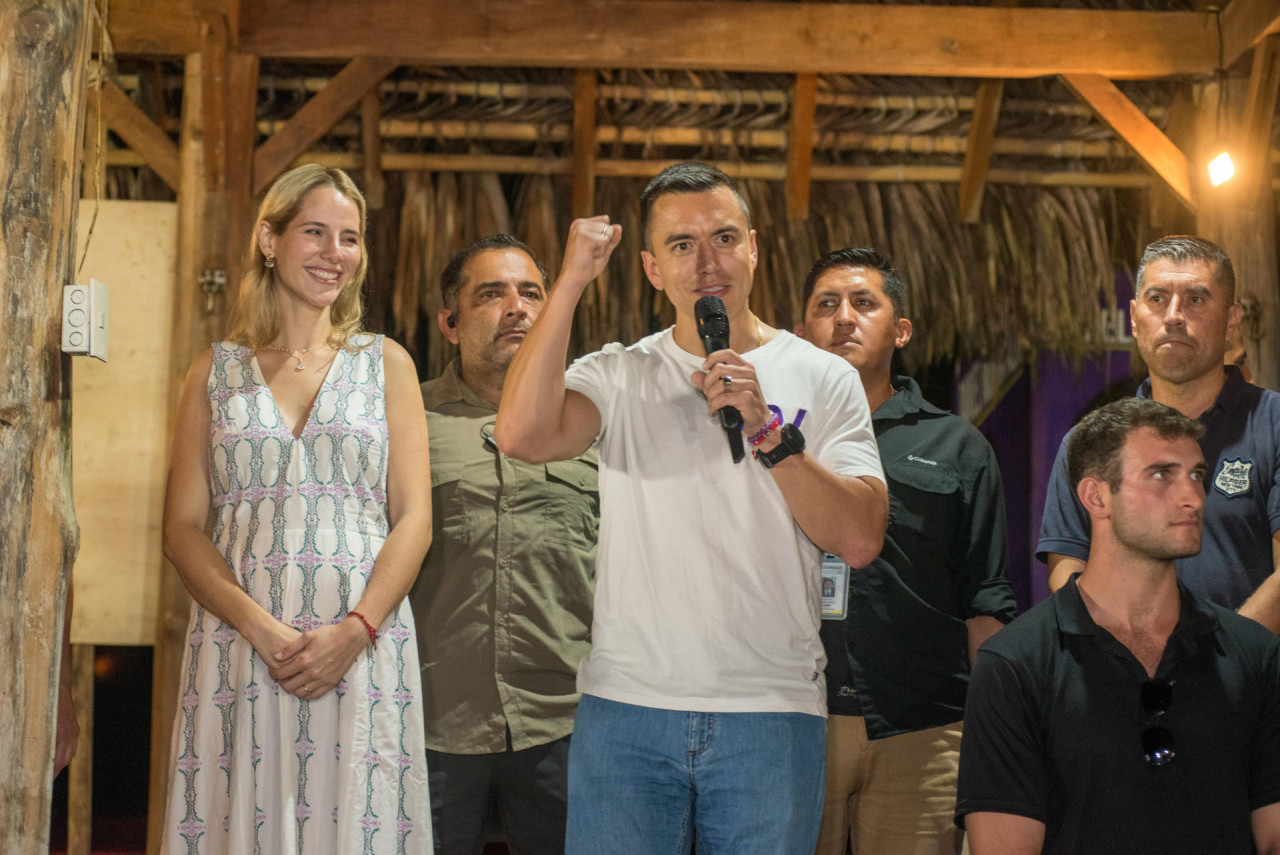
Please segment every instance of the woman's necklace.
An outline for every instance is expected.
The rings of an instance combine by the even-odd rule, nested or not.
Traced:
[[[306,354],[324,345],[321,344],[314,344],[304,348],[299,348],[295,349],[270,345],[263,345],[264,349],[268,349],[288,353],[297,361],[294,371],[301,371],[305,369],[303,358]]]

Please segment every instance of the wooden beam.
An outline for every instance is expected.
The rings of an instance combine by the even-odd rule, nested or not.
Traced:
[[[385,181],[381,162],[382,152],[381,117],[379,88],[375,86],[370,88],[361,98],[360,114],[361,122],[361,135],[366,203],[368,210],[381,210],[385,204]]]
[[[962,222],[968,224],[979,222],[982,201],[1000,112],[1004,85],[1003,80],[991,79],[980,83],[975,97],[966,149],[966,156],[961,179],[959,209]],[[1004,8],[1016,7],[1019,0],[993,0],[992,6]]]
[[[102,107],[106,124],[132,149],[142,156],[150,168],[174,191],[178,190],[180,173],[177,147],[166,133],[112,81],[105,79],[102,83]]]
[[[985,189],[1001,104],[1004,84],[1003,80],[985,80],[979,84],[975,100],[959,191],[959,209],[962,223],[973,224],[979,221],[982,201]]]
[[[572,100],[572,86],[552,83],[516,83],[493,80],[454,80],[390,79],[379,85],[382,94],[440,95],[452,98],[483,98],[505,100]],[[649,103],[719,106],[739,98],[753,105],[785,106],[789,103],[790,90],[776,87],[727,88],[649,87],[633,84],[603,83],[597,87],[601,100],[630,100]],[[816,104],[821,107],[868,109],[882,111],[972,111],[974,96],[936,95],[879,95],[823,91],[816,93]],[[1042,99],[1011,99],[1002,103],[1002,112],[1091,117],[1093,111],[1079,103]],[[329,82],[328,76],[263,75],[263,87],[317,93]],[[1151,106],[1146,112],[1152,119],[1163,119],[1167,113],[1163,106]],[[117,75],[117,80],[127,80],[131,75]]]
[[[595,189],[596,129],[598,78],[596,69],[582,68],[575,71],[573,125],[572,170],[572,212],[575,217],[589,217],[595,215]]]
[[[165,0],[162,5],[153,0],[111,0],[108,25],[115,54],[160,57],[180,57],[197,52],[200,48],[199,17],[191,0]]]
[[[385,139],[491,140],[525,142],[566,142],[572,139],[572,126],[565,123],[453,120],[427,121],[384,119],[380,124],[380,135]],[[712,128],[681,126],[657,126],[651,127],[604,125],[596,128],[595,141],[597,147],[617,143],[644,145],[701,147],[709,145],[782,149],[788,146],[788,130],[759,130],[748,128]],[[825,131],[813,137],[815,150],[830,151],[853,149],[885,153],[949,154],[962,155],[968,150],[968,137],[949,134],[873,134],[851,131]],[[1130,158],[1133,151],[1121,140],[1043,139],[1008,137],[993,140],[993,154],[1075,159],[1082,158]],[[353,137],[362,132],[356,122],[344,120],[332,126],[326,137]],[[285,125],[284,121],[262,120],[257,123],[259,132],[268,136]],[[114,165],[122,164],[129,153],[123,148],[108,152]]]
[[[788,218],[793,221],[807,221],[809,217],[810,192],[812,176],[816,83],[816,74],[804,73],[796,76],[791,107],[790,126],[787,150],[787,170],[785,192]]]
[[[1063,76],[1064,83],[1083,101],[1093,108],[1099,118],[1128,143],[1143,160],[1177,195],[1191,210],[1195,209],[1190,173],[1186,155],[1109,80],[1099,74],[1072,74]]]
[[[261,193],[287,168],[290,163],[327,132],[330,127],[350,111],[370,88],[375,86],[395,68],[397,63],[391,59],[362,57],[354,60],[344,67],[323,90],[308,101],[289,121],[286,127],[262,144],[257,150],[254,160],[254,194]]]
[[[1230,0],[1220,14],[1224,66],[1229,68],[1247,52],[1259,43],[1266,35],[1280,32],[1280,0]],[[1206,15],[1207,21],[1206,30],[1209,37],[1217,37],[1216,25],[1211,15]]]
[[[75,282],[79,163],[83,144],[91,21],[89,0],[15,0],[0,4],[0,175],[5,176],[4,213],[0,218],[0,295],[0,496],[0,706],[0,851],[8,855],[48,854],[57,707],[68,589],[79,540],[72,497],[70,359],[60,351],[63,286]]]
[[[405,62],[500,66],[701,69],[772,72],[1021,78],[1060,73],[1102,73],[1109,77],[1147,79],[1176,74],[1209,74],[1217,65],[1217,43],[1205,35],[1205,16],[1189,12],[1142,12],[1077,9],[1006,9],[982,7],[778,2],[736,3],[696,0],[492,0],[479,3],[421,3],[416,0],[327,0],[324,15],[302,14],[297,0],[258,0],[242,8],[242,49],[265,57],[320,58],[398,56]]]
[[[494,172],[516,174],[567,175],[571,173],[571,159],[510,155],[415,153],[383,153],[384,169],[395,171]],[[1147,188],[1153,183],[1146,172],[1109,173],[1084,171],[993,170],[988,173],[988,182],[1026,186],[1077,186]],[[933,182],[959,183],[962,168],[945,166],[872,166],[816,165],[812,169],[813,181],[854,181],[884,183]],[[597,175],[608,177],[651,177],[676,160],[597,159]],[[751,163],[714,161],[715,165],[734,177],[784,181],[786,176],[786,165],[781,163]],[[300,157],[293,165],[312,162],[345,169],[358,169],[361,164],[360,154],[345,152],[311,152]]]
[[[73,645],[72,650],[72,684],[77,706],[76,716],[79,727],[79,739],[76,753],[69,767],[67,793],[67,855],[92,855],[92,793],[94,730],[94,675],[95,645]]]

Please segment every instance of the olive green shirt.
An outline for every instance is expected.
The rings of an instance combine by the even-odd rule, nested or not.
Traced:
[[[421,385],[429,424],[434,538],[410,597],[417,628],[422,675],[427,749],[467,755],[506,751],[509,728],[512,749],[523,750],[569,735],[579,696],[575,690],[577,663],[589,651],[599,506],[597,453],[593,450],[576,459],[535,466],[501,455],[491,441],[497,409],[462,382],[456,358],[439,378]]]

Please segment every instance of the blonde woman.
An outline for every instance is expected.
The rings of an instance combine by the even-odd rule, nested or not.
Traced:
[[[197,359],[187,375],[173,444],[164,516],[164,548],[194,600],[173,737],[164,851],[179,853],[428,853],[432,847],[414,627],[405,598],[431,542],[427,428],[413,362],[400,345],[361,331],[361,289],[366,270],[364,198],[344,172],[309,164],[284,174],[267,193],[255,224],[248,267],[228,337]],[[205,531],[212,511],[212,539]]]

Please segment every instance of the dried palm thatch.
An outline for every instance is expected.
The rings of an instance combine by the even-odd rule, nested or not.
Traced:
[[[934,183],[880,185],[829,183],[815,186],[814,208],[823,214],[811,222],[813,237],[800,238],[810,254],[791,269],[792,283],[800,284],[811,260],[829,250],[847,246],[874,246],[894,260],[908,291],[908,314],[916,326],[912,343],[904,355],[909,366],[925,365],[945,357],[1002,359],[1013,341],[1023,354],[1046,348],[1080,357],[1101,339],[1100,301],[1114,308],[1116,250],[1110,237],[1117,233],[1114,191],[1073,187],[1054,188],[988,187],[980,226],[961,225],[955,187]],[[774,286],[773,307],[786,307],[790,320],[799,320],[802,310],[798,286],[789,291]]]
[[[759,239],[760,260],[752,296],[753,310],[772,326],[789,329],[802,318],[800,285],[813,261],[828,250],[849,246],[874,246],[895,261],[908,291],[908,313],[916,326],[912,344],[903,355],[912,369],[947,357],[1004,359],[1012,341],[1023,354],[1046,348],[1081,358],[1101,338],[1100,305],[1115,306],[1115,258],[1129,248],[1114,246],[1112,236],[1119,234],[1116,191],[1093,188],[1027,188],[996,185],[987,189],[981,226],[961,225],[954,186],[935,183],[904,184],[824,183],[814,185],[813,218],[806,222],[787,221],[782,184],[752,179],[741,183]],[[580,303],[571,347],[573,355],[590,352],[613,340],[630,343],[675,321],[669,301],[648,283],[641,266],[638,201],[643,179],[608,178],[598,182],[599,209],[624,225],[623,238],[604,273],[585,292]],[[433,195],[412,182],[406,188],[396,299],[398,327],[408,331],[401,314],[414,297],[402,289],[419,288],[421,309],[430,318],[438,307],[438,271],[460,244],[498,229],[494,220],[459,225],[459,206],[477,220],[475,203],[491,194],[444,175],[436,177],[434,222],[424,229],[422,200]],[[567,190],[549,176],[529,176],[519,185],[515,233],[528,242],[554,276],[560,262],[567,218]],[[430,369],[438,372],[452,351],[432,329],[428,346]],[[451,248],[427,258],[410,232],[416,229]],[[406,275],[411,270],[429,270],[430,286]]]
[[[416,343],[419,327],[425,318],[428,376],[436,376],[452,356],[454,347],[436,330],[435,319],[443,305],[440,292],[440,276],[448,262],[455,254],[480,237],[509,231],[511,218],[499,177],[492,173],[467,174],[441,173],[434,176],[419,171],[406,174],[404,199],[401,209],[396,271],[392,295],[392,312],[394,327],[410,349],[423,350]]]

